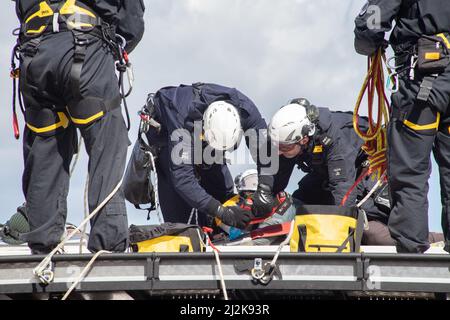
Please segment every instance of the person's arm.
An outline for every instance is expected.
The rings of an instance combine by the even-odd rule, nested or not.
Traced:
[[[355,39],[354,43],[356,52],[360,54],[370,56],[374,54],[378,48],[384,45],[385,41],[385,33],[391,30],[393,21],[399,12],[403,0],[369,0],[364,6],[355,20],[355,30],[354,28]]]
[[[326,153],[326,162],[328,173],[328,187],[334,198],[335,205],[340,205],[344,197],[355,181],[356,175],[356,171],[353,163],[350,162],[345,155],[349,153],[346,150],[346,142],[344,137],[340,137],[340,131],[332,125],[328,131],[328,135],[332,136],[333,140],[329,145],[325,147]],[[356,196],[356,192],[353,192],[346,201],[345,206],[351,206],[355,204]]]
[[[124,37],[127,43],[125,49],[128,53],[132,52],[138,44],[142,38],[145,30],[144,15],[145,9],[144,0],[123,0],[120,8],[118,13],[119,19],[116,32],[120,35]]]
[[[289,181],[296,163],[296,159],[294,158],[289,159],[283,156],[279,156],[279,168],[277,172],[274,177],[274,185],[273,190],[274,194],[276,194],[284,190],[285,190],[289,183]]]

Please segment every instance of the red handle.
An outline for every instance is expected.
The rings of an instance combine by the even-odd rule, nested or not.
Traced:
[[[20,138],[20,134],[18,122],[17,116],[14,112],[13,117],[13,127],[14,135],[17,140]]]

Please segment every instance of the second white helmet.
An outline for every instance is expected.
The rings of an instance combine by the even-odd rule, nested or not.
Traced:
[[[209,105],[203,115],[203,123],[204,137],[207,143],[214,149],[224,151],[232,149],[238,146],[242,137],[242,130],[240,117],[237,109],[231,104],[224,101],[216,101]]]
[[[307,115],[307,112],[305,107],[297,103],[291,103],[279,109],[272,118],[268,129],[270,138],[274,144],[293,144],[298,142],[306,136],[312,136],[315,132],[315,125],[310,120]]]
[[[248,170],[247,170],[235,177],[235,183],[237,190],[239,193],[244,192],[256,192],[258,184],[258,171],[255,169],[250,169]]]

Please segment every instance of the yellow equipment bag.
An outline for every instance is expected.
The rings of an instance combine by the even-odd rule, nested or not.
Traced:
[[[134,252],[199,252],[204,251],[204,234],[201,228],[197,225],[192,225],[176,223],[163,223],[165,224],[157,225],[139,226],[131,225],[129,229],[129,235],[131,247]]]
[[[291,252],[359,252],[364,225],[364,213],[355,207],[347,207],[316,205],[303,205],[298,207],[295,219],[295,228],[290,243]]]

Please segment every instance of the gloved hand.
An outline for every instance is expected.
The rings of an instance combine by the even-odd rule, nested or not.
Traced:
[[[272,212],[273,208],[277,205],[276,199],[274,198],[273,193],[269,185],[263,184],[258,184],[257,190],[254,194],[252,199],[253,201],[253,205],[252,209],[253,213],[256,217],[260,217],[268,214]]]
[[[251,212],[243,209],[237,206],[224,207],[220,202],[213,198],[208,205],[208,214],[209,214],[218,218],[225,224],[234,227],[241,229],[244,229],[251,220],[253,216]]]

